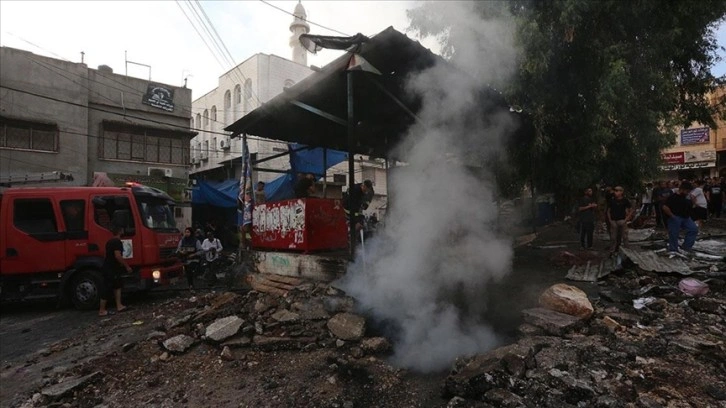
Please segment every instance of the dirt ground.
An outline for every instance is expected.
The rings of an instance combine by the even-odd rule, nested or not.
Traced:
[[[537,357],[558,349],[553,358],[567,359],[571,343],[584,344],[577,355],[592,353],[592,372],[604,371],[603,378],[625,384],[627,391],[620,395],[602,381],[586,380],[595,382],[574,397],[565,390],[580,388],[561,379],[588,367],[587,358],[580,358],[577,368],[565,361],[548,368],[527,365],[527,374],[495,374],[462,380],[455,364],[444,372],[424,375],[397,368],[387,362],[388,350],[365,347],[365,340],[379,335],[370,326],[364,336],[344,341],[330,331],[329,316],[304,318],[320,298],[343,296],[323,285],[310,284],[286,298],[241,290],[232,295],[212,290],[171,292],[146,298],[130,298],[131,310],[101,319],[93,313],[37,306],[29,313],[25,307],[4,308],[0,320],[1,357],[0,406],[124,407],[129,406],[168,407],[341,407],[580,406],[726,406],[726,395],[719,390],[726,370],[723,364],[713,360],[723,357],[724,314],[726,303],[711,303],[710,312],[698,313],[682,306],[683,296],[663,292],[661,309],[650,308],[640,315],[629,306],[633,291],[645,283],[664,279],[671,283],[678,277],[646,275],[632,265],[597,282],[568,282],[564,277],[574,260],[564,250],[582,261],[606,258],[606,251],[582,251],[570,225],[558,224],[538,230],[537,240],[517,249],[512,274],[488,288],[486,318],[507,344],[530,337],[545,342],[530,349]],[[522,311],[537,306],[539,296],[549,285],[562,282],[577,286],[587,294],[596,309],[593,318],[578,329],[546,341],[522,331]],[[654,338],[670,336],[683,343],[683,337],[698,332],[703,344],[692,345],[694,355],[657,364],[633,374],[629,365],[660,357],[642,341],[646,325]],[[242,320],[238,334],[228,343],[210,341],[208,327],[215,320],[233,314]],[[695,387],[707,396],[688,405],[689,383],[681,374],[713,379],[712,388]],[[500,383],[473,393],[454,391],[469,388],[450,385],[458,381],[480,382],[493,376]],[[165,342],[176,335],[189,336],[193,344],[183,351],[169,351]],[[629,331],[616,333],[603,328],[600,321],[610,315]],[[714,280],[710,296],[717,302],[724,300],[723,281]],[[59,394],[52,391],[86,375],[88,380]],[[653,391],[665,387],[672,391],[675,405]],[[679,324],[685,327],[687,319],[689,332],[682,327],[651,328]],[[596,248],[606,248],[607,242],[596,242]],[[300,315],[287,321],[284,313]],[[612,405],[602,397],[613,395]],[[709,354],[698,349],[708,346]],[[606,355],[600,348],[613,350]]]

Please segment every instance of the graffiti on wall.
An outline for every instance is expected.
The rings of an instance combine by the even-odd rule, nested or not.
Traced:
[[[253,232],[264,241],[270,242],[277,241],[289,241],[291,248],[304,243],[305,236],[304,232],[305,224],[305,202],[302,200],[291,200],[278,203],[274,203],[257,206],[253,213]]]

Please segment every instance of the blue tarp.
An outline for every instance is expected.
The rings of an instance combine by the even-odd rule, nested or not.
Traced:
[[[294,188],[297,173],[310,173],[315,174],[318,180],[325,170],[323,163],[323,148],[314,148],[294,152],[290,154],[291,173],[283,175],[265,185],[266,199],[271,202],[294,198]],[[208,205],[226,208],[238,208],[239,180],[231,179],[219,182],[200,180],[192,193],[192,205]],[[347,152],[332,150],[327,150],[326,164],[328,168],[347,160]],[[304,147],[304,145],[290,144],[289,148],[293,150]]]

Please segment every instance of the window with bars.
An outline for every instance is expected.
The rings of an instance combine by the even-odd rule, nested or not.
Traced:
[[[57,125],[8,118],[0,116],[0,148],[20,149],[50,152],[57,152],[59,148],[58,143],[58,135],[59,131]]]
[[[126,126],[104,123],[103,128],[103,136],[99,144],[100,158],[122,160],[185,165],[189,163],[189,148],[188,143],[184,143],[186,135],[177,132],[139,127]]]

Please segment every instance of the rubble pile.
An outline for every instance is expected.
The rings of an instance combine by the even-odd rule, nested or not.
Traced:
[[[558,284],[545,291],[540,299],[542,307],[523,311],[525,323],[520,327],[521,338],[517,342],[480,355],[459,359],[445,381],[444,392],[451,400],[449,406],[465,406],[472,401],[483,401],[493,406],[514,407],[704,407],[726,406],[726,303],[724,297],[725,281],[715,279],[708,281],[711,291],[704,297],[691,297],[677,289],[680,277],[651,274],[631,270],[620,275],[611,275],[601,286],[599,297],[591,307],[583,291],[568,285]],[[634,305],[645,292],[656,299],[638,310]]]

